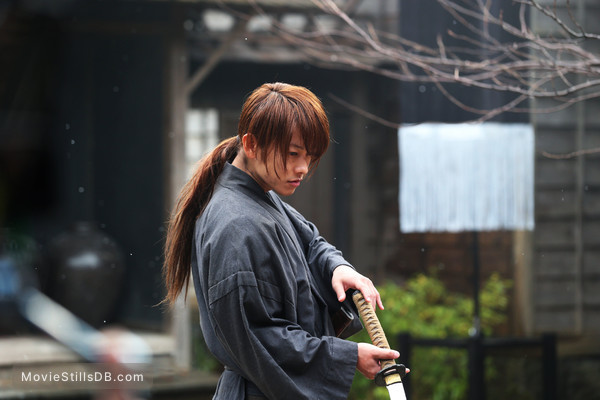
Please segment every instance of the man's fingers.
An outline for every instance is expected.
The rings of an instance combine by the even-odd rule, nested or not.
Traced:
[[[342,284],[335,282],[333,284],[333,288],[335,292],[339,302],[343,302],[345,300],[346,296],[345,291]]]
[[[369,304],[373,305],[373,299],[375,294],[373,290],[373,284],[369,285],[369,280],[365,278],[365,279],[360,282],[357,286],[357,289],[362,293],[363,297]]]

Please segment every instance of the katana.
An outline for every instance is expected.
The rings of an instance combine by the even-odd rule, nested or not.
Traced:
[[[406,367],[402,364],[396,364],[394,360],[381,360],[382,370],[375,375],[375,383],[379,386],[385,386],[389,392],[390,400],[407,400],[403,385],[402,380],[406,373]],[[352,297],[361,318],[370,337],[373,344],[379,348],[390,349],[387,339],[372,305],[365,300],[361,292],[357,290]]]

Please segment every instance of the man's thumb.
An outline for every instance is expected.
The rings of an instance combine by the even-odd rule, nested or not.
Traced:
[[[387,355],[389,358],[390,359],[395,359],[399,357],[400,355],[398,351],[392,350],[390,349],[387,354]]]

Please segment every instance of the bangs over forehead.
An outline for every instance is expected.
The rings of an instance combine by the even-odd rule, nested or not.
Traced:
[[[283,83],[269,83],[263,85],[254,91],[247,99],[242,110],[238,127],[238,134],[240,138],[246,133],[252,133],[255,138],[264,158],[271,149],[275,150],[282,157],[285,164],[293,134],[297,130],[301,135],[305,149],[312,158],[311,167],[315,166],[328,148],[329,142],[329,123],[323,107],[319,99],[308,89]]]

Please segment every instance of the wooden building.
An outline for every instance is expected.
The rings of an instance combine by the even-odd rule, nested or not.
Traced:
[[[2,173],[1,226],[7,228],[4,243],[18,243],[23,236],[31,246],[18,250],[31,252],[42,289],[52,288],[65,277],[46,262],[55,239],[79,221],[93,222],[99,232],[118,245],[125,265],[123,282],[98,280],[76,281],[67,291],[84,285],[97,304],[119,292],[114,311],[94,327],[119,325],[135,332],[148,342],[157,361],[167,372],[156,381],[156,397],[173,390],[211,393],[214,378],[183,375],[174,380],[172,374],[188,370],[192,363],[191,336],[194,316],[193,299],[171,311],[157,305],[164,295],[161,273],[164,228],[175,199],[192,165],[209,144],[235,134],[240,109],[247,93],[266,81],[284,81],[309,87],[326,103],[335,142],[301,195],[291,201],[319,225],[324,235],[348,253],[360,270],[376,270],[377,239],[378,183],[386,178],[370,166],[395,134],[354,114],[331,99],[330,93],[362,105],[371,104],[393,116],[397,111],[396,91],[388,81],[367,74],[321,68],[305,63],[290,46],[262,31],[261,24],[236,18],[211,1],[64,1],[49,3],[16,2],[2,10],[0,32],[3,57],[0,68],[3,79],[0,93]],[[17,320],[3,325],[0,340],[0,381],[10,381],[13,364],[63,363],[78,357],[27,324]],[[300,25],[311,5],[304,1],[287,2],[267,1],[264,6],[278,20]],[[241,5],[237,9],[250,14],[251,7]],[[88,310],[77,315],[87,319]],[[74,311],[78,304],[65,305]]]
[[[301,29],[321,12],[308,0],[261,0],[260,5],[272,19],[271,23],[244,1],[59,0],[51,2],[14,1],[0,11],[0,72],[1,160],[0,226],[33,239],[41,256],[52,239],[75,221],[93,221],[120,246],[127,268],[117,312],[108,320],[144,334],[155,352],[175,369],[190,367],[193,299],[170,312],[156,306],[164,296],[160,274],[165,223],[176,196],[196,158],[218,140],[234,135],[244,96],[265,81],[283,81],[309,87],[322,99],[329,114],[334,141],[313,177],[288,201],[318,225],[323,235],[342,250],[359,270],[380,282],[389,278],[399,281],[434,267],[450,288],[470,294],[471,236],[467,233],[400,234],[398,222],[398,156],[397,131],[371,121],[341,104],[339,98],[391,121],[454,121],[459,112],[443,101],[433,108],[440,94],[363,72],[331,69],[307,63],[291,45],[267,32],[272,21]],[[519,120],[533,123],[536,131],[536,227],[534,232],[485,232],[479,236],[484,279],[495,270],[514,281],[513,311],[505,334],[534,335],[549,331],[562,335],[561,348],[573,354],[599,354],[600,308],[600,165],[597,154],[561,160],[545,158],[540,152],[564,153],[600,145],[598,99],[583,102],[556,114],[524,116]],[[371,19],[375,25],[405,33],[420,19],[406,2],[367,0],[355,3],[357,17]],[[48,345],[32,339],[31,328],[24,327],[1,333],[0,347],[13,348],[12,360],[0,355],[2,369]],[[593,1],[583,1],[581,15],[590,25],[600,13]],[[547,27],[540,21],[532,21],[541,32]],[[40,262],[41,279],[49,279]]]

